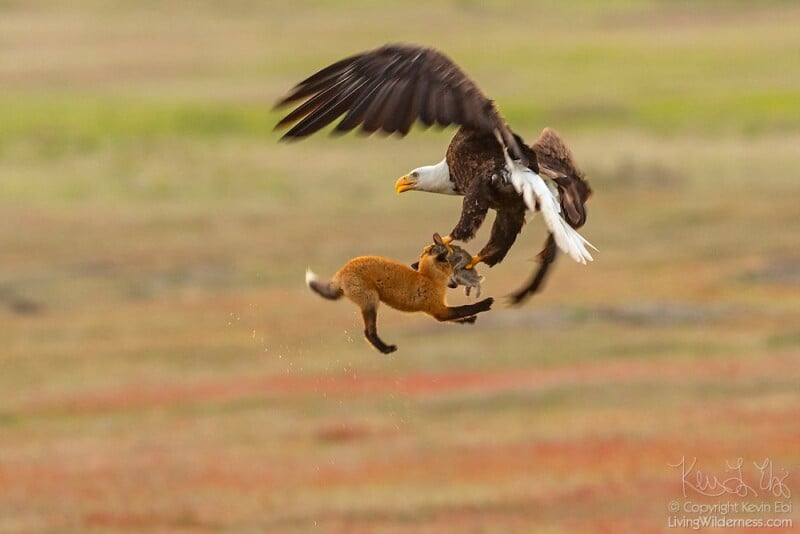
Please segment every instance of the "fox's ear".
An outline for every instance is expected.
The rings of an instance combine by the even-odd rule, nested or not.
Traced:
[[[444,243],[441,237],[438,233],[434,233],[433,236],[433,240],[435,244],[440,245],[444,245]]]

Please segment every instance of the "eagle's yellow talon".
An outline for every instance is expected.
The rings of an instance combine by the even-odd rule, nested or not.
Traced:
[[[473,269],[484,259],[480,256],[473,256],[471,261],[463,268],[467,269]]]
[[[453,241],[453,238],[449,235],[442,237],[443,244],[448,245]]]

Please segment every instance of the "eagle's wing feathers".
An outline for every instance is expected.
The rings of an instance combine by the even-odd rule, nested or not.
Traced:
[[[585,204],[591,194],[591,189],[582,172],[575,163],[571,151],[557,132],[551,128],[545,128],[532,146],[535,152],[540,174],[544,175],[554,180],[558,185],[561,205],[569,223],[572,227],[577,228],[583,225],[586,219]]]
[[[536,154],[538,163],[542,166],[547,168],[548,173],[552,173],[554,178],[560,176],[574,176],[577,178],[582,178],[582,174],[575,164],[571,151],[555,129],[547,127],[541,133],[532,146]]]
[[[417,119],[426,127],[436,123],[443,126],[455,124],[486,132],[498,131],[511,153],[522,161],[526,159],[492,101],[487,98],[473,81],[449,58],[435,49],[409,45],[387,45],[380,48],[354,55],[336,62],[303,80],[277,103],[276,108],[300,102],[300,105],[277,123],[277,128],[293,125],[282,138],[301,138],[312,134],[344,115],[336,127],[335,132],[347,132],[361,125],[363,131],[370,133],[381,130],[387,133],[407,134]]]

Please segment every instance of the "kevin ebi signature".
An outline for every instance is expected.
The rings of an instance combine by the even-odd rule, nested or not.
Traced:
[[[772,460],[765,458],[761,463],[753,462],[755,473],[752,482],[748,483],[744,468],[744,460],[740,457],[732,464],[726,461],[725,473],[721,475],[710,474],[697,469],[697,457],[688,462],[684,455],[677,464],[668,464],[671,468],[680,469],[683,496],[687,497],[688,492],[711,497],[720,496],[725,494],[736,495],[740,497],[759,496],[758,491],[763,491],[776,497],[791,498],[791,491],[786,482],[789,472],[781,467],[780,474],[776,473]],[[758,478],[757,484],[753,481]]]

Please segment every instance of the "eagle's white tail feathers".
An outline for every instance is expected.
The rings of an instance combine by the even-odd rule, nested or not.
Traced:
[[[535,212],[537,199],[545,222],[555,239],[557,246],[577,262],[584,264],[594,259],[586,247],[596,248],[584,238],[563,219],[556,190],[552,188],[536,173],[511,159],[506,150],[505,155],[511,182],[515,189],[523,198],[530,211]]]

